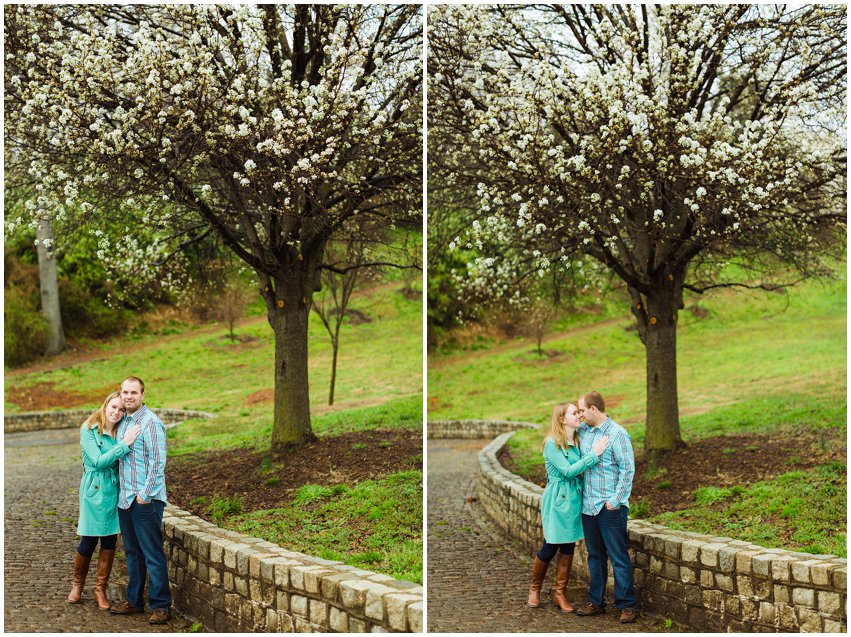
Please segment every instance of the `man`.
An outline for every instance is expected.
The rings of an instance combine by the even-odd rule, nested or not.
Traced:
[[[113,614],[126,615],[146,612],[143,597],[146,575],[150,574],[149,603],[153,613],[148,620],[152,624],[166,624],[171,618],[171,602],[166,559],[163,547],[162,521],[166,498],[164,470],[166,462],[166,435],[164,425],[144,404],[144,381],[131,375],[122,382],[120,395],[127,413],[118,428],[116,439],[120,439],[128,428],[138,423],[141,432],[128,453],[120,459],[119,468],[120,485],[119,496],[119,524],[124,545],[129,581],[126,600],[110,610]]]
[[[579,415],[584,421],[579,430],[580,445],[582,450],[589,450],[595,442],[605,436],[609,436],[610,444],[598,463],[585,471],[582,506],[582,523],[588,557],[590,584],[588,601],[576,611],[577,615],[595,615],[605,613],[604,593],[608,575],[608,559],[612,562],[615,586],[615,606],[621,610],[620,622],[633,624],[638,618],[633,581],[633,571],[627,549],[627,524],[629,500],[635,469],[634,457],[629,434],[606,414],[604,398],[593,390],[579,399]]]

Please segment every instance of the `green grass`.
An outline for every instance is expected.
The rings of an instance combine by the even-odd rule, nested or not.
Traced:
[[[702,318],[686,310],[679,313],[678,346],[678,379],[681,435],[687,442],[727,434],[809,431],[817,433],[846,427],[847,407],[846,280],[829,282],[809,282],[791,289],[787,295],[721,292],[698,299],[708,316]],[[518,473],[533,476],[542,467],[542,447],[553,405],[593,388],[601,392],[611,405],[607,412],[630,432],[636,451],[643,447],[645,408],[645,353],[623,304],[619,321],[612,305],[617,295],[609,295],[596,315],[586,312],[577,317],[562,319],[556,329],[583,328],[577,333],[566,332],[546,342],[546,349],[561,352],[560,356],[542,360],[533,353],[534,343],[529,339],[500,344],[491,342],[475,351],[440,353],[429,357],[429,419],[508,419],[538,423],[541,429],[518,431],[507,443]],[[742,538],[735,528],[715,528],[724,521],[724,513],[709,515],[718,498],[745,497],[734,489],[718,490],[709,487],[697,492],[701,503],[682,523],[686,528]],[[799,521],[802,529],[818,528],[821,511],[817,499],[802,502]],[[788,540],[796,546],[824,546],[817,533],[812,539]],[[844,499],[833,528],[845,533]],[[645,506],[629,512],[636,518],[660,514]],[[661,470],[656,470],[657,488],[671,488]],[[782,543],[781,530],[763,532]],[[759,524],[741,533],[759,536]],[[841,550],[828,542],[831,554]],[[698,300],[686,298],[687,308]]]
[[[236,515],[242,512],[243,506],[243,501],[239,496],[231,497],[214,496],[211,502],[206,509],[206,513],[212,518],[214,522],[219,523],[229,516]]]
[[[388,476],[380,480],[369,480],[353,485],[305,485],[299,489],[292,503],[286,507],[234,516],[226,519],[223,526],[273,542],[286,548],[390,575],[399,579],[422,583],[422,471],[405,471]]]
[[[789,472],[768,480],[749,485],[722,489],[704,487],[695,491],[695,506],[684,511],[660,513],[647,519],[675,529],[683,529],[716,535],[730,536],[769,548],[785,548],[813,554],[831,554],[846,558],[846,467],[845,463],[833,462],[813,470]]]

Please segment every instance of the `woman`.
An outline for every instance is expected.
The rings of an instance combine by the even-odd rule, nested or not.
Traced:
[[[576,541],[583,538],[581,519],[583,473],[585,469],[596,464],[610,442],[607,436],[596,442],[589,453],[580,455],[578,438],[576,432],[580,425],[577,405],[570,403],[555,405],[552,415],[550,431],[544,446],[544,455],[548,481],[542,497],[541,505],[544,535],[544,545],[535,557],[527,605],[536,608],[540,606],[540,592],[550,561],[559,551],[553,600],[562,612],[574,612],[574,608],[567,600],[565,594],[571,568]]]
[[[82,538],[75,554],[73,584],[67,601],[79,604],[93,553],[100,538],[100,549],[97,567],[97,578],[94,594],[100,610],[109,610],[111,606],[106,596],[106,588],[112,567],[119,528],[117,508],[119,485],[117,466],[118,459],[129,452],[129,448],[139,435],[140,428],[136,425],[127,430],[122,442],[116,443],[114,436],[117,426],[124,416],[124,410],[119,392],[114,392],[107,397],[100,409],[92,414],[82,425],[80,437],[83,462],[83,474],[79,492],[80,514],[77,533]]]

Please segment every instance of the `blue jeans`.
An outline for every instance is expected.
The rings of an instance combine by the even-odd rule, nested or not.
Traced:
[[[149,601],[151,609],[163,609],[170,612],[171,602],[166,558],[163,548],[162,521],[165,503],[153,499],[149,504],[141,505],[134,500],[129,509],[119,509],[119,523],[124,544],[129,581],[127,591],[127,601],[136,606],[145,606],[143,597],[146,575],[150,574]]]
[[[618,609],[636,607],[636,598],[633,583],[633,569],[627,550],[627,525],[628,507],[622,506],[612,512],[604,506],[596,516],[582,514],[582,522],[588,556],[588,563],[590,574],[589,601],[599,606],[604,606],[603,597],[608,576],[608,560],[612,563],[615,587],[615,604]]]
[[[553,544],[545,541],[541,549],[536,555],[539,560],[549,563],[555,556],[558,551],[565,555],[574,555],[575,543],[569,543]]]

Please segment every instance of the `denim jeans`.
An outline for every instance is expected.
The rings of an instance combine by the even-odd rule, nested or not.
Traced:
[[[81,541],[77,549],[77,551],[80,555],[90,557],[92,556],[99,541],[100,541],[101,550],[115,550],[117,541],[117,534],[105,536],[81,536]]]
[[[582,514],[582,521],[588,558],[590,576],[589,601],[599,606],[604,606],[603,597],[608,576],[608,560],[612,563],[615,587],[615,606],[620,609],[636,606],[636,598],[633,583],[633,569],[627,550],[627,527],[628,507],[622,506],[612,512],[604,506],[596,516]]]
[[[150,574],[149,601],[151,609],[162,609],[170,611],[171,603],[166,557],[163,548],[162,520],[165,503],[153,499],[149,504],[141,505],[134,499],[129,509],[119,509],[119,523],[124,544],[129,581],[127,591],[127,602],[137,606],[144,606],[143,597],[146,575]]]

